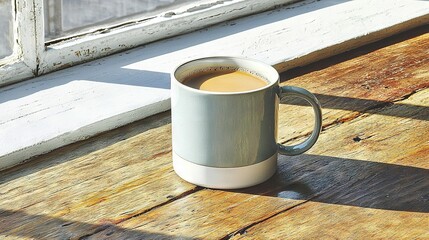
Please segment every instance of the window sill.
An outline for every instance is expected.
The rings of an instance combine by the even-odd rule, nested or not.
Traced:
[[[173,67],[184,61],[199,57],[218,55],[237,55],[258,59],[273,65],[280,71],[319,60],[386,37],[407,29],[428,23],[429,17],[429,3],[425,1],[407,1],[395,0],[386,4],[380,1],[363,0],[361,1],[306,1],[271,11],[223,23],[191,33],[150,44],[125,52],[46,75],[21,83],[2,88],[0,92],[0,169],[10,167],[32,157],[71,143],[166,110],[170,109],[169,94],[170,81],[169,73]]]

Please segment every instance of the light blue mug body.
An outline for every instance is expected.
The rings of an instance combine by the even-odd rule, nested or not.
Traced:
[[[269,159],[277,160],[277,153],[292,155],[299,154],[309,149],[316,141],[321,129],[321,116],[320,105],[314,95],[302,88],[290,87],[279,87],[279,74],[274,68],[261,62],[249,59],[232,57],[210,57],[190,61],[177,67],[172,74],[171,94],[172,134],[173,154],[179,158],[197,166],[208,167],[208,169],[246,169],[246,166],[258,166]],[[307,140],[300,144],[292,146],[284,146],[277,143],[277,120],[279,99],[285,96],[296,96],[304,99],[312,104],[315,114],[315,124],[313,133]],[[220,71],[224,69],[235,69],[245,71],[260,77],[269,83],[262,88],[244,92],[215,92],[198,90],[184,85],[182,81],[200,72]],[[264,180],[275,172],[276,165],[270,164]],[[215,183],[214,188],[236,188],[234,184],[223,187],[218,187]],[[202,178],[216,178],[216,174],[203,175]],[[190,180],[196,184],[214,187],[209,184],[203,184]],[[239,184],[239,187],[255,184],[254,180],[251,184]],[[186,175],[199,174],[194,170]],[[188,177],[178,174],[186,180],[190,181]],[[209,183],[212,179],[206,179]],[[257,183],[263,181],[258,179]]]

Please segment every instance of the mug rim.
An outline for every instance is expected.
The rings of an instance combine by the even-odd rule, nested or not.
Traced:
[[[270,65],[262,61],[245,57],[227,56],[212,56],[208,57],[203,57],[190,60],[180,64],[174,68],[171,74],[174,82],[179,86],[189,91],[202,94],[219,95],[233,95],[248,94],[257,92],[264,91],[271,88],[276,85],[278,85],[280,76],[276,69]],[[259,88],[246,91],[226,92],[221,92],[202,90],[190,87],[184,84],[176,78],[176,74],[180,68],[184,66],[193,62],[205,60],[209,60],[211,59],[228,59],[242,61],[249,61],[257,64],[262,66],[272,72],[276,74],[276,80],[271,81],[270,79],[265,79],[269,82],[266,86]]]

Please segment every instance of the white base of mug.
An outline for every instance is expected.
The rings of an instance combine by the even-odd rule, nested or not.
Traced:
[[[180,157],[173,150],[173,166],[176,173],[183,179],[193,184],[209,188],[222,189],[232,189],[243,188],[253,186],[268,180],[275,172],[277,168],[277,153],[265,160],[256,164],[242,167],[230,168],[224,168],[210,167],[196,164],[188,161]]]

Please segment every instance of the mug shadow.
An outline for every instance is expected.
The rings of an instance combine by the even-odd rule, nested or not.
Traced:
[[[421,168],[376,162],[326,156],[305,154],[293,157],[279,156],[277,173],[266,182],[254,187],[233,191],[237,192],[300,200],[308,200],[325,203],[345,205],[378,209],[429,213],[429,170]]]
[[[339,96],[323,94],[314,94],[321,104],[323,109],[332,109],[354,111],[362,113],[379,114],[379,115],[390,116],[414,119],[420,120],[429,121],[429,107],[410,104],[404,103],[395,103],[387,101],[382,101],[356,98]],[[280,102],[284,104],[299,106],[310,106],[305,100],[286,98]],[[389,111],[380,111],[381,108],[394,106],[392,105],[396,106]]]

